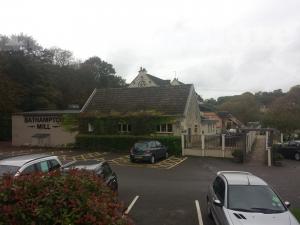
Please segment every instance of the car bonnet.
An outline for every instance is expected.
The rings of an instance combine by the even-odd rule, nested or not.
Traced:
[[[256,213],[251,212],[251,213],[248,212],[236,211],[224,208],[226,212],[227,217],[230,221],[232,225],[265,225],[269,224],[276,225],[291,225],[291,220],[289,211],[286,211],[281,213],[271,214]]]

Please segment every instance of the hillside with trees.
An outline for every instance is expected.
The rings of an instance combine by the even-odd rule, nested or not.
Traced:
[[[19,35],[6,36],[0,35],[0,113],[0,137],[8,138],[10,131],[6,131],[10,123],[8,119],[13,112],[38,110],[45,109],[67,109],[69,105],[79,105],[80,108],[92,92],[94,88],[119,87],[126,85],[125,80],[116,75],[116,71],[111,64],[104,61],[96,55],[83,61],[76,60],[71,51],[58,48],[44,48],[37,43],[32,37],[21,34]]]
[[[287,93],[283,93],[281,89],[270,92],[258,92],[254,94],[247,92],[240,95],[220,97],[217,100],[213,99],[208,99],[204,101],[204,108],[208,111],[229,111],[241,121],[246,124],[248,122],[259,121],[265,127],[274,127],[286,133],[292,132],[300,128],[300,85],[292,87]]]

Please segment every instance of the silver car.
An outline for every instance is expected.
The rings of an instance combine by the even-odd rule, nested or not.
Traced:
[[[62,165],[60,161],[57,156],[52,156],[45,154],[32,154],[30,155],[26,155],[11,157],[1,160],[0,161],[0,177],[4,175],[5,174],[10,174],[14,176],[18,176],[22,174],[28,174],[36,172],[48,172],[59,169]]]
[[[217,225],[241,225],[245,224],[250,225],[300,225],[288,209],[290,202],[283,202],[277,194],[269,187],[267,183],[260,178],[251,174],[252,173],[237,171],[219,171],[212,185],[210,185],[207,197],[207,211],[209,216],[212,217]]]

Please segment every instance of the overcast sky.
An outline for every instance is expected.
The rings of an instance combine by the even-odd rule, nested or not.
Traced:
[[[180,0],[118,0],[84,0],[80,1],[72,0],[18,0],[0,0],[0,34],[10,35],[22,32],[33,37],[44,47],[50,47],[55,46],[72,51],[76,57],[83,60],[95,55],[112,64],[120,75],[129,82],[135,77],[140,66],[145,67],[149,73],[164,79],[172,79],[176,76],[185,83],[193,83],[198,93],[205,98],[238,94],[248,91],[269,91],[280,88],[286,91],[292,86],[300,83],[300,0]]]

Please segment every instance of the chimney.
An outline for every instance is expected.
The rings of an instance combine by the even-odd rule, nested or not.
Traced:
[[[147,70],[145,68],[141,67],[140,66],[139,75],[146,75],[147,74]]]

